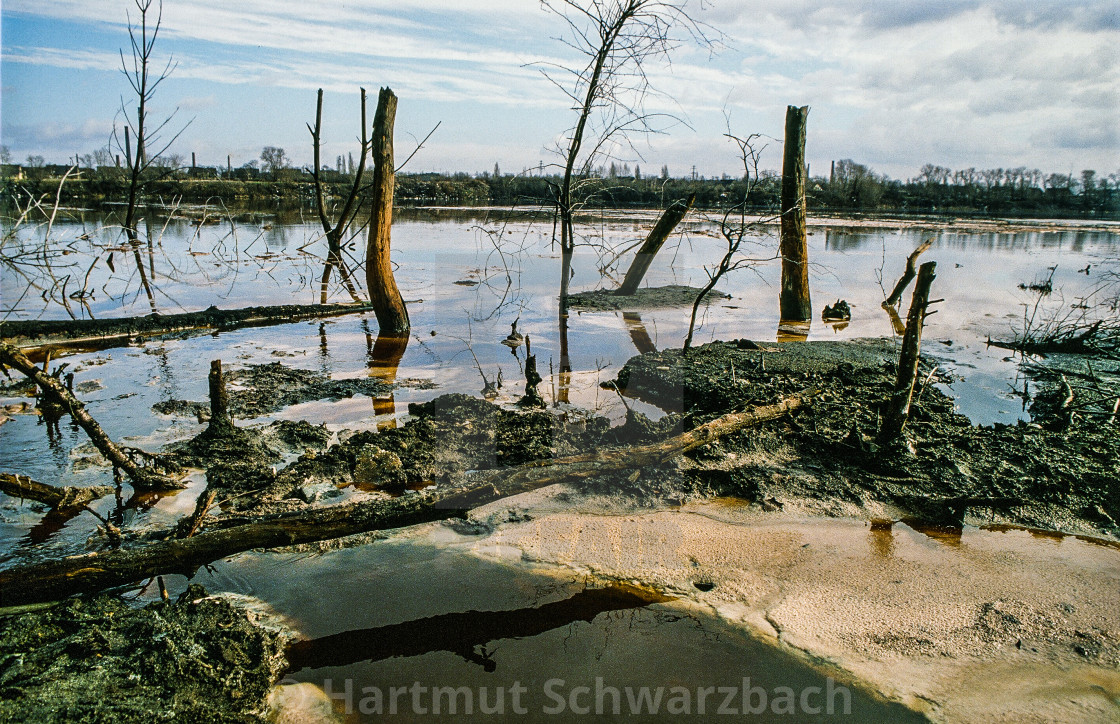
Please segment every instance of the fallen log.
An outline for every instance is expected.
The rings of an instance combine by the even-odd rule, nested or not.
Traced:
[[[481,471],[465,482],[444,490],[400,497],[270,515],[246,520],[241,525],[198,533],[192,537],[161,540],[140,547],[91,553],[0,571],[1,606],[11,606],[56,599],[78,593],[105,589],[168,573],[191,575],[199,566],[247,550],[295,545],[462,516],[466,511],[492,501],[558,483],[576,481],[611,472],[657,464],[743,428],[777,418],[809,403],[814,392],[804,392],[772,405],[729,414],[667,440],[643,446],[602,451],[533,463],[510,469]]]
[[[115,469],[123,470],[129,477],[134,487],[142,491],[175,489],[185,487],[183,483],[172,479],[154,469],[140,466],[133,459],[114,443],[92,416],[86,411],[83,403],[79,400],[57,379],[45,373],[35,365],[16,347],[4,342],[0,347],[0,363],[18,370],[33,380],[39,387],[46,398],[71,416],[76,423],[81,426],[102,455],[111,462]]]
[[[916,262],[918,257],[932,246],[933,240],[930,238],[925,240],[907,257],[905,269],[903,276],[898,280],[891,293],[883,303],[883,307],[896,307],[901,299],[902,295],[906,288],[916,275]]]
[[[686,201],[676,201],[668,206],[643,243],[632,262],[623,282],[615,294],[622,296],[630,296],[635,294],[656,255],[675,228],[694,205],[696,196],[693,192]]]
[[[137,336],[155,336],[193,330],[225,330],[248,326],[259,326],[292,322],[304,319],[334,316],[370,311],[372,307],[368,305],[342,304],[323,304],[319,305],[289,305],[222,310],[212,306],[204,311],[168,315],[154,314],[138,317],[80,320],[49,320],[7,321],[0,323],[0,337],[23,348],[51,345],[76,345],[84,343],[106,343],[118,340],[125,342]]]
[[[26,476],[6,473],[0,473],[0,491],[12,497],[44,503],[54,510],[67,511],[83,507],[92,501],[112,493],[114,489],[110,486],[72,487],[74,486],[58,487],[38,482]]]

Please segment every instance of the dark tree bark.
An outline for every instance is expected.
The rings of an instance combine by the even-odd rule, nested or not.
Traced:
[[[200,566],[242,551],[326,540],[368,531],[390,529],[460,516],[468,510],[499,499],[559,483],[578,481],[605,474],[660,464],[735,431],[779,417],[810,403],[815,392],[807,391],[770,405],[725,415],[685,433],[657,443],[536,462],[514,468],[481,471],[463,483],[438,492],[264,516],[227,528],[199,533],[191,537],[162,540],[137,548],[91,553],[0,571],[0,590],[4,593],[3,605],[18,605],[55,599],[81,592],[98,590],[168,573],[192,574]]]
[[[786,118],[781,197],[781,232],[780,251],[782,258],[782,278],[780,296],[780,319],[790,321],[810,321],[812,317],[808,272],[805,195],[805,166],[804,162],[808,106],[798,107],[788,106]]]
[[[64,410],[86,433],[102,455],[110,461],[114,468],[124,471],[138,490],[162,490],[182,488],[184,484],[149,468],[142,467],[113,442],[103,429],[85,409],[83,404],[57,379],[45,373],[35,365],[16,347],[5,343],[0,346],[0,363],[18,370],[33,380],[45,396]]]
[[[655,256],[673,231],[694,204],[696,196],[693,192],[685,202],[679,201],[673,203],[665,210],[657,223],[645,240],[634,259],[621,285],[615,293],[619,295],[634,295],[652,263]]]
[[[904,274],[897,282],[892,291],[882,305],[892,307],[897,306],[906,288],[916,275],[916,262],[918,257],[932,246],[932,239],[927,239],[920,244],[907,258]]]
[[[71,487],[57,487],[37,482],[26,476],[0,473],[0,491],[12,497],[36,501],[48,505],[53,509],[65,511],[82,507],[95,500],[113,492],[113,488],[109,486]]]
[[[885,441],[896,439],[901,435],[908,418],[909,408],[919,364],[922,329],[927,311],[930,288],[935,277],[936,262],[927,262],[920,267],[909,312],[899,360],[896,380],[892,394],[888,401],[880,434],[880,438]]]
[[[397,98],[390,88],[381,88],[373,126],[372,153],[374,164],[372,191],[373,197],[366,255],[367,286],[379,326],[379,334],[403,335],[410,330],[410,322],[405,304],[395,281],[390,260],[390,248],[395,180],[393,137]]]

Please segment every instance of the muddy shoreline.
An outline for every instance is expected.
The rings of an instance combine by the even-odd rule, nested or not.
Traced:
[[[971,424],[936,385],[944,380],[925,362],[903,443],[881,443],[877,438],[880,406],[890,390],[898,350],[892,340],[782,344],[736,340],[702,345],[686,353],[672,348],[630,358],[614,382],[627,396],[655,404],[670,414],[655,422],[633,411],[622,426],[577,410],[519,411],[465,395],[446,395],[410,408],[411,418],[399,429],[331,435],[306,423],[289,423],[282,429],[249,428],[237,445],[179,449],[183,462],[205,468],[210,487],[230,502],[207,517],[202,527],[218,529],[249,514],[267,514],[432,491],[461,482],[469,473],[545,461],[578,452],[658,441],[729,412],[766,404],[807,389],[815,391],[814,404],[793,414],[728,436],[666,464],[559,486],[492,504],[449,526],[472,535],[503,535],[542,515],[595,516],[688,508],[731,495],[754,526],[778,519],[836,518],[890,530],[895,525],[952,533],[970,525],[1018,525],[1115,541],[1120,539],[1120,493],[1114,479],[1120,464],[1120,442],[1113,426],[1086,415],[1059,415],[1043,394],[1030,422],[979,428]],[[1108,619],[1097,618],[1079,628],[1031,628],[1055,661],[1106,669],[1116,665]],[[286,400],[281,393],[289,387],[314,387],[278,374],[250,374],[254,389],[243,415],[257,412],[253,401]],[[982,610],[977,636],[997,626],[1002,642],[1031,611],[997,603]],[[227,692],[217,694],[226,710],[253,721],[262,700],[255,694],[249,707]],[[891,678],[864,660],[840,667],[875,687]],[[25,697],[32,707],[50,709],[51,689],[29,685],[10,697]],[[795,626],[740,616],[753,631],[790,631],[783,645],[792,645]],[[258,667],[255,688],[277,682],[282,666]],[[0,661],[14,661],[22,645],[0,636]],[[918,661],[929,652],[886,646],[883,653]],[[700,524],[696,534],[718,541],[730,532]],[[629,580],[636,572],[603,568],[597,572],[608,579]],[[0,618],[1,631],[16,630],[25,617]],[[962,692],[947,683],[936,695],[948,701]],[[276,466],[285,451],[302,453],[287,466]],[[553,562],[577,566],[594,565],[579,556]],[[379,534],[364,534],[338,543],[361,544]],[[987,652],[983,660],[1004,662],[1003,654]],[[726,613],[740,599],[734,596],[720,604]],[[915,698],[894,697],[923,711]],[[828,645],[853,645],[841,636]],[[153,706],[137,699],[137,712]],[[704,583],[720,583],[714,571]],[[796,601],[787,615],[799,616]]]

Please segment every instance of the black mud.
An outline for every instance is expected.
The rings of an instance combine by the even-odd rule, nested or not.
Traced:
[[[113,595],[72,598],[47,610],[0,618],[0,720],[36,722],[107,721],[123,723],[172,722],[264,722],[268,692],[287,667],[284,650],[290,636],[276,624],[263,625],[258,615],[224,597],[209,597],[201,587],[193,584],[173,603],[157,602],[137,610]]]
[[[274,472],[269,458],[257,457],[248,449],[231,458],[222,455],[211,459],[208,476],[211,486],[257,492],[230,501],[229,509],[262,512],[289,505],[316,502],[337,496],[343,488],[394,495],[413,489],[458,482],[469,471],[511,467],[530,462],[572,455],[607,446],[648,442],[676,431],[680,420],[670,416],[655,424],[640,414],[632,415],[625,425],[611,429],[608,419],[588,415],[564,414],[547,411],[506,410],[490,402],[462,394],[447,394],[426,403],[410,405],[411,418],[400,428],[343,435],[342,441],[325,449],[309,449],[290,465]]]
[[[252,418],[276,412],[292,405],[319,400],[339,400],[361,395],[373,397],[387,395],[393,386],[372,378],[331,379],[317,371],[290,367],[276,362],[250,366],[223,373],[229,389],[229,409],[232,416],[240,418]],[[203,421],[209,419],[209,403],[176,399],[155,404],[152,408],[156,413],[177,416],[191,416]]]
[[[691,306],[702,289],[679,285],[641,288],[633,295],[616,295],[613,290],[597,290],[573,294],[568,297],[569,306],[574,309],[593,311],[636,310]],[[715,300],[731,298],[718,290],[713,290],[705,296],[705,301],[709,303]]]
[[[870,508],[884,503],[930,524],[959,525],[966,517],[1052,529],[1120,536],[1120,487],[1116,484],[1120,461],[1120,437],[1115,426],[1089,414],[1052,415],[1053,404],[1038,404],[1033,422],[978,428],[954,410],[953,402],[932,384],[921,383],[929,369],[924,364],[906,432],[909,445],[878,443],[880,408],[893,383],[897,353],[892,343],[875,340],[846,343],[816,342],[766,346],[742,340],[704,345],[686,354],[672,349],[631,359],[619,373],[618,384],[630,394],[685,413],[686,427],[744,406],[776,403],[781,397],[812,387],[821,391],[818,402],[793,416],[727,437],[691,456],[697,466],[690,473],[727,492],[747,497],[764,506],[783,506],[783,501],[810,500],[823,512],[841,505]]]

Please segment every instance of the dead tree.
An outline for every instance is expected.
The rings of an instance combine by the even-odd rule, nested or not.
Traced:
[[[691,347],[696,326],[698,310],[706,297],[726,274],[732,271],[753,266],[766,260],[759,258],[752,258],[744,254],[741,246],[750,234],[773,219],[748,220],[747,211],[750,197],[760,184],[759,164],[764,145],[758,146],[760,134],[752,134],[743,139],[734,135],[730,131],[724,136],[738,145],[740,160],[743,166],[745,183],[743,197],[726,208],[718,222],[718,228],[725,244],[725,252],[718,263],[712,268],[705,267],[705,272],[709,278],[693,301],[688,330],[683,346],[686,351]]]
[[[128,81],[136,100],[135,115],[122,98],[119,114],[125,119],[123,146],[115,126],[112,136],[118,148],[123,150],[128,167],[129,183],[123,227],[126,238],[132,250],[141,283],[153,313],[157,311],[152,279],[144,265],[141,254],[142,243],[137,221],[139,203],[143,188],[153,164],[185,130],[186,125],[168,139],[164,134],[178,109],[152,128],[148,116],[149,106],[157,88],[174,70],[177,63],[170,57],[161,72],[156,73],[153,67],[155,45],[162,22],[162,0],[156,5],[154,22],[150,22],[153,0],[133,0],[140,18],[134,23],[130,16],[128,26],[131,51],[131,62],[127,61],[121,51],[121,69]],[[152,253],[152,239],[148,236],[148,252]]]
[[[891,395],[887,403],[880,432],[880,439],[884,441],[894,440],[900,436],[907,421],[911,399],[917,375],[919,361],[922,330],[927,312],[930,288],[935,277],[936,262],[928,262],[920,266],[909,312],[898,365],[896,381]]]
[[[651,265],[655,256],[673,231],[694,204],[696,195],[692,193],[687,200],[674,202],[666,209],[639,249],[621,285],[615,294],[625,296],[634,295]]]
[[[810,321],[812,317],[808,273],[805,195],[805,161],[806,124],[809,107],[787,106],[781,194],[781,233],[780,250],[782,258],[782,276],[780,296],[780,319],[784,321]]]
[[[85,507],[90,502],[113,492],[113,487],[107,486],[73,487],[74,486],[58,487],[37,482],[26,476],[0,473],[0,491],[12,497],[36,501],[47,505],[54,510],[66,511]]]
[[[657,443],[614,450],[602,450],[560,459],[544,460],[509,469],[479,471],[466,482],[437,492],[262,516],[222,529],[205,531],[188,538],[175,538],[173,532],[161,540],[135,548],[84,554],[0,571],[0,583],[5,605],[19,605],[56,599],[80,592],[100,590],[171,572],[191,575],[201,565],[247,550],[294,545],[378,530],[394,529],[430,521],[462,516],[464,512],[493,501],[559,483],[574,482],[612,473],[661,464],[743,428],[779,418],[810,403],[815,392],[807,391],[772,404],[722,416],[685,433]]]
[[[596,161],[609,153],[612,146],[626,145],[631,134],[655,131],[665,121],[676,120],[664,115],[647,113],[642,103],[650,88],[643,64],[652,59],[665,58],[677,43],[672,33],[678,27],[704,45],[712,45],[703,27],[686,12],[687,0],[544,0],[543,5],[568,24],[567,44],[579,52],[586,62],[581,68],[542,68],[544,75],[566,94],[576,112],[576,120],[559,150],[563,164],[562,179],[554,190],[561,252],[560,315],[566,317],[572,258],[576,244],[573,215],[580,204],[575,192]]]
[[[334,267],[338,267],[339,277],[354,302],[358,303],[362,301],[352,280],[343,256],[343,237],[357,215],[359,206],[358,200],[369,147],[366,116],[366,89],[360,88],[361,146],[359,160],[350,189],[336,222],[332,223],[327,213],[321,176],[321,123],[323,100],[323,89],[318,89],[315,122],[314,127],[308,124],[313,142],[313,165],[312,174],[315,187],[317,212],[326,238],[328,249],[321,281],[320,304],[327,304],[329,282]]]
[[[916,262],[918,257],[932,246],[933,240],[931,238],[923,241],[907,258],[904,274],[900,278],[889,295],[883,303],[883,307],[897,307],[906,288],[916,275]]]
[[[379,324],[379,334],[397,335],[409,333],[410,323],[406,307],[393,275],[390,257],[391,230],[395,181],[393,137],[397,97],[388,87],[381,89],[374,120],[372,143],[372,154],[374,166],[372,189],[372,205],[366,252],[366,276],[368,293]]]
[[[169,478],[164,471],[139,465],[132,457],[147,458],[150,463],[156,465],[156,458],[141,451],[126,451],[116,445],[103,429],[85,409],[84,405],[57,379],[45,373],[33,363],[17,348],[5,343],[0,346],[0,363],[18,370],[33,380],[41,388],[42,394],[64,410],[87,434],[99,451],[113,466],[128,475],[134,487],[139,490],[164,490],[186,487],[180,482]]]

